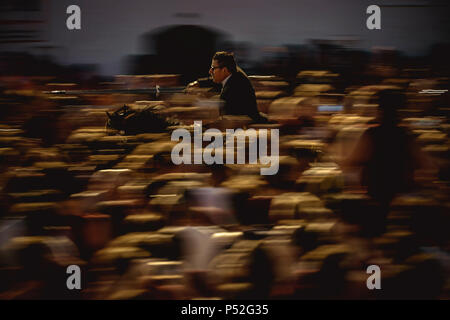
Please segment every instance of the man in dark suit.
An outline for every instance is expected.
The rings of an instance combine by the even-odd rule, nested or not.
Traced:
[[[222,89],[220,97],[225,102],[224,109],[224,114],[235,115],[247,115],[255,122],[268,122],[266,117],[265,117],[258,111],[257,106],[255,92],[250,81],[242,70],[236,66],[233,54],[225,52],[218,52],[213,56],[211,67],[209,72],[212,77],[214,82],[222,85]]]

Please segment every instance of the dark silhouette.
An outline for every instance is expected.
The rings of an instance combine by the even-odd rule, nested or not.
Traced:
[[[379,92],[379,124],[366,130],[358,142],[352,154],[345,164],[351,166],[362,167],[361,181],[363,185],[367,186],[367,192],[379,205],[379,212],[376,216],[378,221],[370,221],[373,228],[379,227],[383,230],[390,202],[397,194],[412,190],[414,182],[414,170],[421,165],[419,150],[412,135],[407,128],[398,125],[397,108],[404,104],[404,96],[399,90],[387,89]]]
[[[125,105],[124,106],[112,113],[106,112],[108,119],[106,123],[106,129],[115,129],[121,131],[123,130],[126,135],[155,132],[161,132],[165,130],[170,126],[176,124],[175,122],[171,122],[165,119],[164,117],[157,113],[158,109],[158,106],[150,106],[146,107],[141,110],[135,110]]]
[[[190,25],[176,25],[156,29],[143,35],[141,40],[145,54],[141,55],[133,56],[129,58],[129,72],[133,74],[180,74],[180,83],[186,84],[200,77],[204,77],[208,68],[209,60],[216,50],[221,47],[227,37],[223,32],[202,26]]]

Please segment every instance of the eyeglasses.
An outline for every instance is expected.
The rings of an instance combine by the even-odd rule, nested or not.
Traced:
[[[210,70],[211,70],[215,71],[213,70],[223,68],[223,66],[215,66],[217,67],[211,66]]]

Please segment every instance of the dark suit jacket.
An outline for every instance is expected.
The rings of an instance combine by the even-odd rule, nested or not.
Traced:
[[[261,116],[258,111],[257,106],[255,92],[250,80],[242,72],[238,71],[233,73],[226,83],[221,92],[220,98],[225,101],[224,110],[224,114],[237,115],[247,115],[254,120],[261,120]]]

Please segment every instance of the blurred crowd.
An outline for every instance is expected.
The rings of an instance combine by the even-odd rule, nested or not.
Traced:
[[[426,67],[384,64],[382,59],[373,61],[364,70],[373,83],[347,83],[332,68],[321,70],[296,70],[295,76],[248,74],[256,92],[259,111],[268,115],[271,124],[253,124],[247,116],[220,116],[218,93],[208,87],[190,86],[186,89],[146,93],[144,88],[184,88],[176,75],[117,76],[111,81],[85,84],[56,81],[52,77],[6,76],[1,78],[0,171],[0,299],[437,299],[450,299],[449,210],[449,74],[436,74]],[[260,164],[191,164],[173,165],[170,154],[176,142],[171,141],[171,132],[177,128],[192,130],[193,120],[203,120],[204,127],[222,130],[239,128],[280,129],[279,172],[272,176],[260,176]],[[173,121],[172,126],[133,134],[105,126],[108,119],[106,112],[112,113],[125,104],[136,110],[151,107],[160,115]],[[81,269],[82,290],[69,290],[66,285],[68,265],[78,265]],[[378,265],[381,271],[381,290],[369,290],[366,283],[369,265]]]

